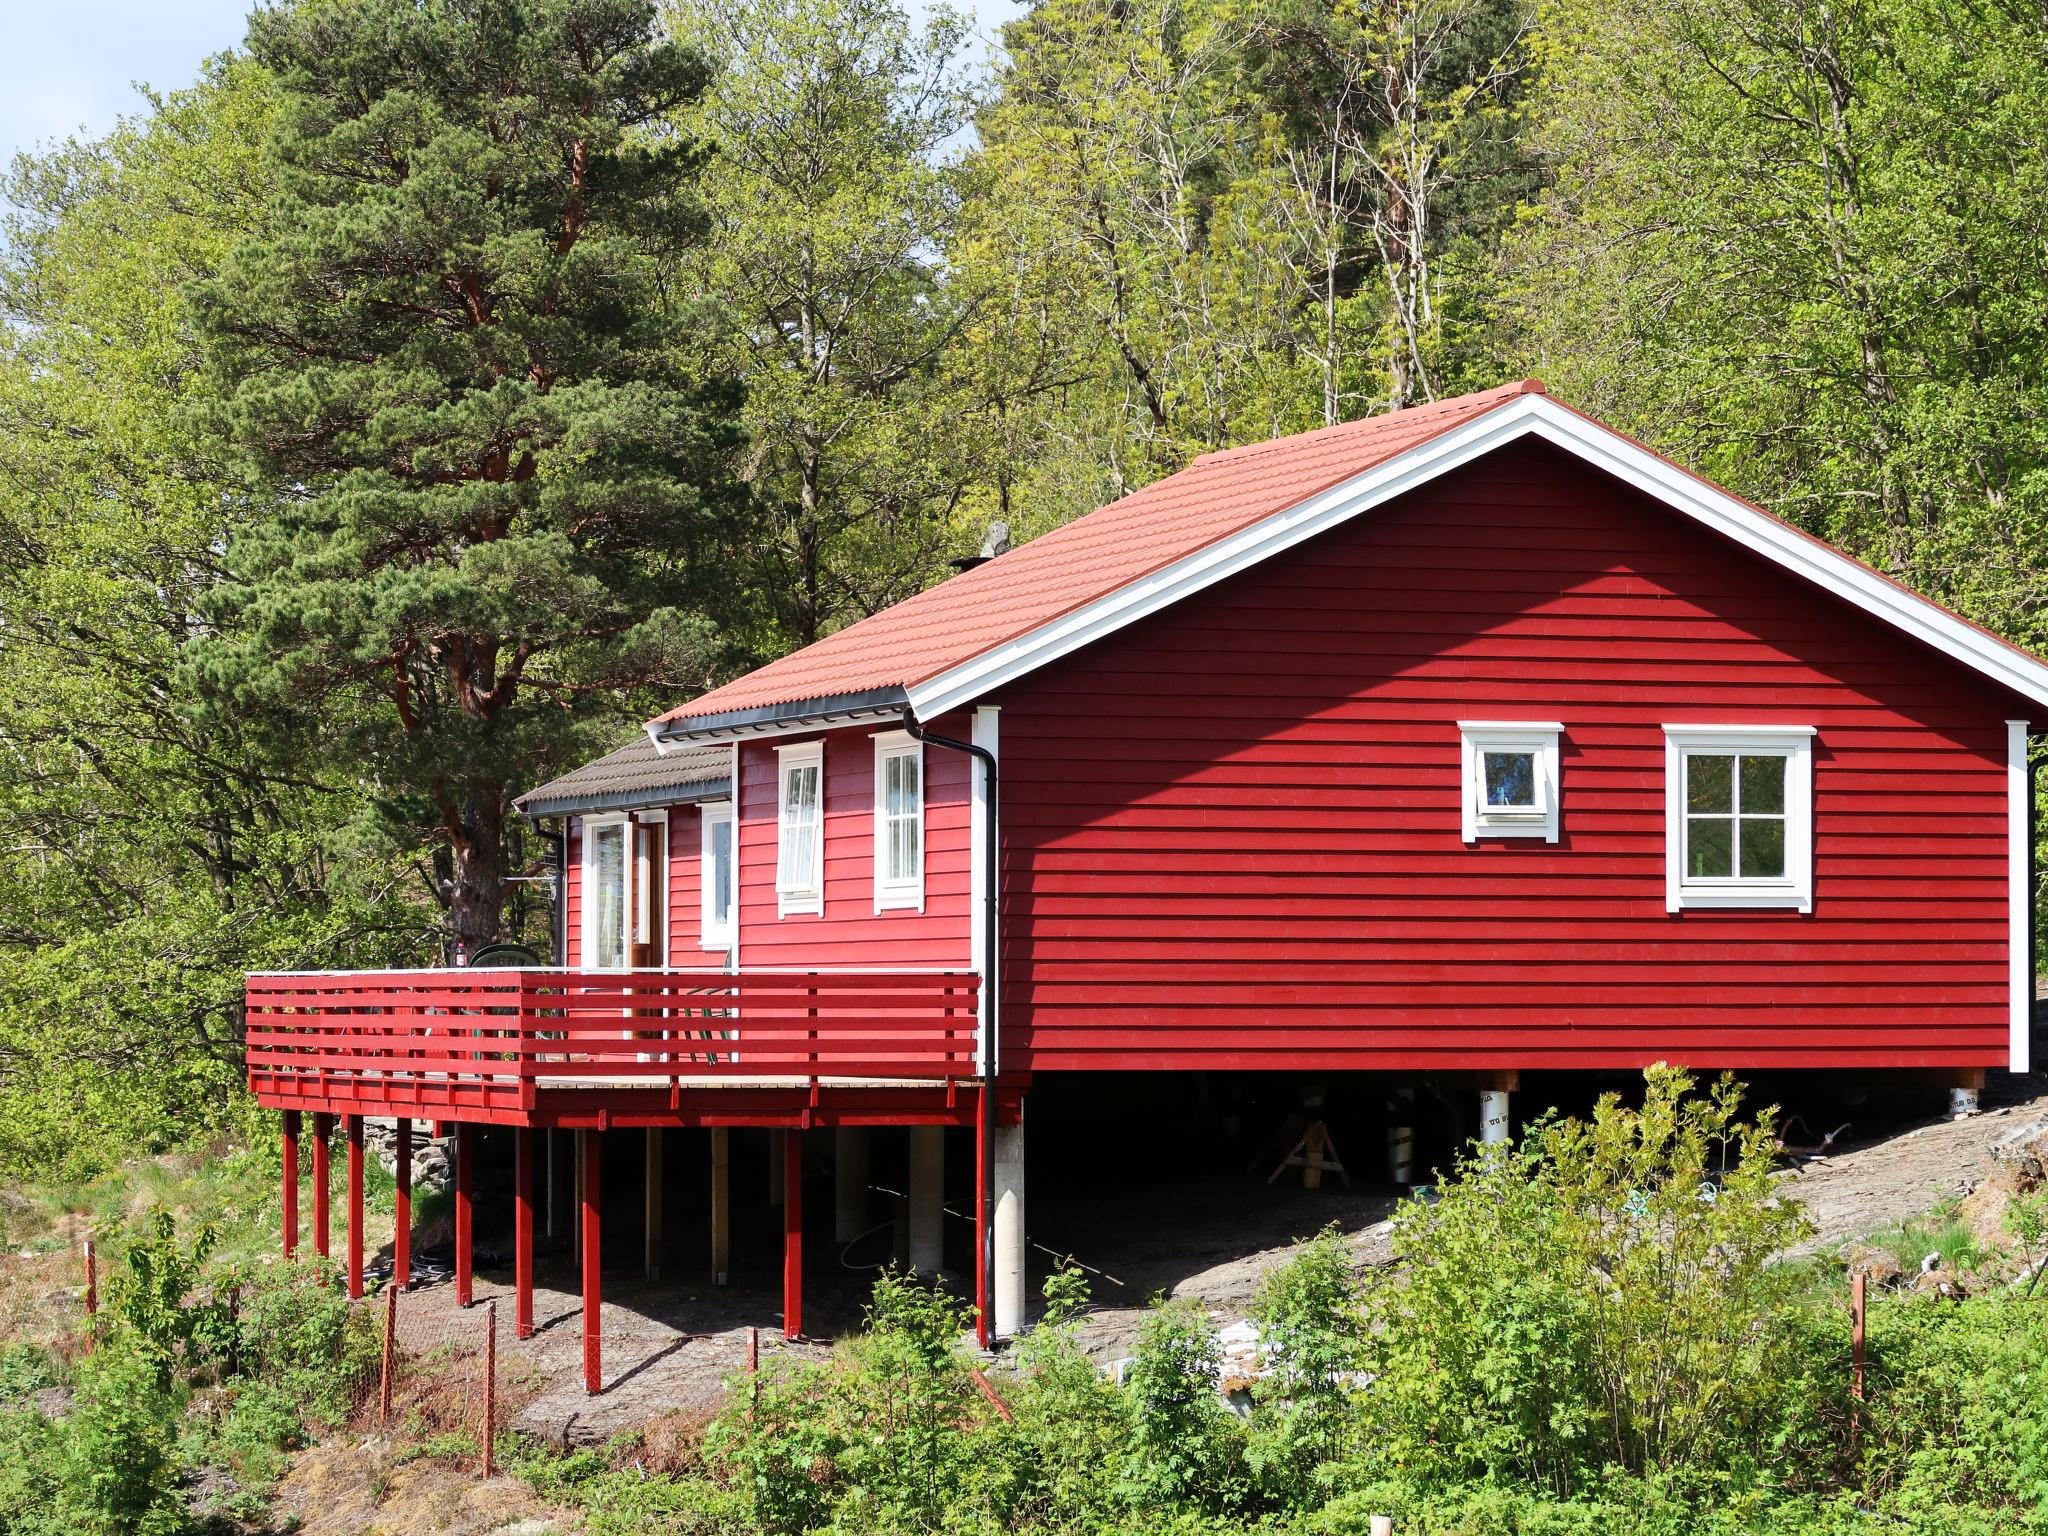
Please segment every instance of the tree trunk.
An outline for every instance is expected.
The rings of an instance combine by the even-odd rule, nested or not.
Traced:
[[[498,941],[502,935],[502,917],[505,888],[504,811],[502,788],[486,785],[460,817],[459,829],[451,838],[452,870],[449,892],[450,921],[460,957],[465,963],[485,946]]]

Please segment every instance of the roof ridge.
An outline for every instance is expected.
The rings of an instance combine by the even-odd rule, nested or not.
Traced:
[[[1333,437],[1375,435],[1403,421],[1416,422],[1456,413],[1484,403],[1488,406],[1527,394],[1548,395],[1548,390],[1539,378],[1528,377],[1505,384],[1377,413],[1256,442],[1210,450],[1191,459],[1189,466],[1214,463],[1223,459],[1253,457],[1269,451],[1297,448],[1307,442]]]

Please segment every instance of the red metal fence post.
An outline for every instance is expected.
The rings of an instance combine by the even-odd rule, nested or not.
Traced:
[[[299,1110],[286,1109],[281,1114],[282,1209],[282,1255],[288,1260],[295,1255],[298,1233],[299,1159],[298,1155],[301,1118]]]
[[[455,1126],[454,1223],[455,1300],[459,1307],[469,1307],[473,1301],[473,1207],[476,1137],[474,1124],[463,1122]]]
[[[98,1300],[96,1243],[92,1235],[88,1232],[83,1241],[83,1251],[85,1282],[84,1301],[86,1324],[84,1343],[85,1352],[90,1353],[93,1348]]]
[[[392,1405],[395,1349],[395,1334],[398,1287],[393,1284],[386,1287],[385,1294],[386,1301],[380,1365],[379,1403],[380,1420],[388,1421]]]
[[[802,1332],[802,1131],[792,1128],[784,1131],[784,1187],[783,1210],[784,1240],[784,1334],[787,1339],[798,1339]]]
[[[492,1478],[496,1411],[495,1377],[496,1373],[497,1303],[493,1300],[487,1303],[485,1327],[485,1370],[482,1445],[482,1479],[486,1481]]]

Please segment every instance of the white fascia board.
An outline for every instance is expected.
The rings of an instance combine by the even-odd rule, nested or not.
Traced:
[[[1523,395],[1332,488],[907,690],[917,716],[928,720],[997,690],[1035,670],[1523,437],[1536,436],[1933,647],[2029,700],[2048,709],[2048,667],[1612,431],[1540,395]]]
[[[2033,873],[2031,866],[2032,785],[2028,757],[2028,722],[2007,720],[2008,842],[2009,1071],[2023,1074],[2030,1070],[2031,1019],[2035,978],[2032,973],[2031,892]]]

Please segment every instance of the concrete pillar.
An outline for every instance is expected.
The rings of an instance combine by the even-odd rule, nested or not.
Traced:
[[[1949,1112],[1952,1119],[1963,1119],[1979,1114],[1981,1105],[1980,1086],[1961,1084],[1951,1086],[1948,1095]]]
[[[650,1127],[645,1132],[644,1216],[644,1277],[650,1283],[657,1283],[661,1277],[661,1260],[663,1244],[663,1137],[660,1127]]]
[[[943,1126],[914,1126],[909,1129],[909,1264],[912,1271],[932,1276],[943,1268],[944,1134]]]
[[[1510,1141],[1510,1095],[1507,1089],[1485,1088],[1480,1091],[1480,1142],[1485,1145],[1499,1145]]]
[[[867,1132],[865,1128],[841,1126],[835,1131],[835,1171],[834,1239],[841,1244],[850,1243],[863,1234],[869,1225],[867,1195],[869,1169]]]
[[[993,1221],[994,1268],[991,1285],[995,1335],[1000,1338],[1016,1337],[1024,1329],[1026,1300],[1025,1137],[1021,1116],[1018,1125],[996,1127],[993,1157],[994,1204]]]
[[[711,1131],[711,1282],[714,1287],[722,1287],[728,1284],[731,1267],[731,1227],[729,1130],[714,1127]]]

